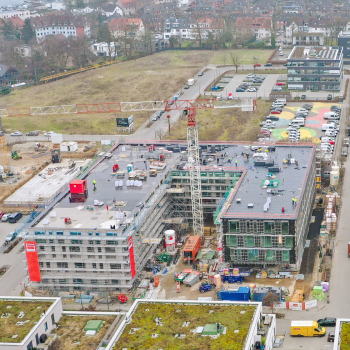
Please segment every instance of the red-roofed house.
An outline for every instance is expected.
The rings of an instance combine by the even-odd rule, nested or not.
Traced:
[[[143,36],[145,32],[145,28],[141,18],[119,18],[115,19],[111,19],[108,24],[109,29],[115,37],[128,38],[133,38],[138,39]]]
[[[236,29],[236,35],[243,35],[251,33],[255,35],[256,39],[264,39],[271,36],[272,24],[272,17],[237,17],[235,25]]]
[[[19,17],[13,17],[5,19],[0,19],[0,30],[3,26],[5,21],[6,22],[12,22],[13,25],[19,30],[21,30],[24,25],[24,21]]]

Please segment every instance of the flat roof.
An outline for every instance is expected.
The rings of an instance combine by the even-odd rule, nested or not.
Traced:
[[[301,198],[306,185],[306,181],[313,159],[315,150],[315,146],[311,144],[295,145],[276,146],[274,152],[266,152],[266,148],[262,148],[262,152],[257,152],[249,151],[249,157],[245,162],[246,170],[236,185],[229,203],[227,209],[222,217],[227,218],[271,219],[284,218],[288,219],[295,218],[299,209],[299,205],[293,205],[292,198]],[[260,161],[265,162],[273,163],[273,167],[278,169],[278,172],[270,172],[268,166],[256,166]],[[269,207],[267,211],[264,211],[264,206],[269,201]],[[288,164],[283,163],[286,160],[291,160]],[[281,213],[283,207],[285,212]],[[243,158],[240,154],[238,157]]]
[[[13,299],[11,298],[0,298],[0,343],[21,343],[31,330],[40,320],[45,314],[55,301],[56,300],[39,300],[32,298]]]
[[[291,52],[288,57],[288,60],[298,60],[302,59],[307,60],[313,60],[330,61],[339,60],[341,59],[343,50],[342,47],[325,47],[319,46],[321,47],[309,46],[295,46]]]
[[[300,198],[314,154],[314,144],[254,143],[252,150],[249,143],[219,143],[209,142],[205,144],[202,154],[209,163],[201,168],[202,172],[206,171],[223,172],[237,172],[241,177],[235,187],[237,191],[230,205],[225,214],[225,218],[250,216],[254,215],[260,218],[267,218],[281,214],[281,207],[285,207],[285,215],[296,215],[298,207],[292,206],[292,197]],[[50,214],[39,222],[34,229],[89,229],[94,230],[102,229],[109,230],[111,225],[121,225],[130,222],[138,212],[142,210],[143,206],[147,207],[147,201],[161,184],[168,176],[169,170],[178,171],[175,165],[187,163],[181,159],[182,154],[176,153],[166,158],[167,167],[165,171],[159,172],[156,177],[149,177],[150,161],[149,157],[155,157],[162,152],[164,145],[156,147],[155,153],[150,153],[148,146],[137,146],[130,144],[120,146],[113,152],[111,159],[105,159],[93,169],[87,179],[88,187],[88,199],[83,203],[70,203],[68,196],[54,206]],[[142,182],[142,187],[126,186],[128,164],[132,164],[134,170],[147,170],[147,180]],[[270,187],[263,188],[269,172],[267,166],[257,166],[257,162],[266,161],[282,171],[274,173]],[[118,164],[120,170],[124,170],[126,174],[122,186],[115,187],[116,176],[112,176],[112,169],[114,164]],[[298,162],[284,166],[283,160],[288,159],[289,155]],[[269,196],[271,200],[269,211],[264,213],[263,208]],[[258,144],[264,147],[262,152],[253,151]],[[94,206],[94,199],[103,202],[104,206]],[[64,218],[70,218],[72,223],[66,226]],[[93,187],[93,180],[96,180],[96,192]],[[266,152],[268,147],[272,147],[273,152]],[[255,205],[251,208],[247,208],[250,203]],[[237,198],[241,199],[240,204],[236,203]],[[116,218],[123,211],[122,218]],[[217,164],[216,153],[220,156]],[[228,164],[229,158],[233,160]]]
[[[54,228],[107,229],[116,224],[116,213],[122,211],[125,215],[117,220],[119,224],[123,224],[128,218],[132,218],[144,202],[148,199],[159,184],[167,175],[169,169],[178,161],[179,163],[180,153],[174,153],[172,157],[166,158],[167,168],[162,172],[158,172],[156,177],[149,176],[150,164],[152,157],[158,161],[157,155],[162,151],[163,147],[157,147],[156,152],[150,153],[148,146],[144,146],[136,147],[132,145],[123,145],[114,150],[110,159],[105,159],[93,169],[87,179],[88,191],[88,197],[86,201],[82,203],[71,203],[69,199],[70,195],[67,196],[52,209],[56,216],[48,216],[36,225],[36,229],[41,228],[45,229]],[[133,170],[143,170],[147,172],[147,180],[141,182],[142,186],[127,186],[128,177],[127,166],[132,163]],[[125,171],[125,178],[119,178],[112,176],[114,164],[118,164],[119,170]],[[64,218],[71,218],[72,223],[69,227],[65,225]],[[94,200],[104,203],[102,206],[94,206]],[[122,181],[122,186],[115,187],[115,181]],[[93,179],[96,181],[96,190],[94,191]],[[93,210],[88,209],[87,207],[93,208]]]
[[[154,300],[148,301],[136,300],[130,312],[126,316],[126,322],[119,327],[116,336],[117,341],[112,350],[148,348],[156,350],[164,348],[165,344],[167,349],[174,349],[185,348],[192,349],[207,348],[209,342],[218,348],[223,349],[241,348],[245,342],[250,329],[251,324],[257,316],[258,305],[253,303],[215,302],[208,302],[181,300],[177,301],[163,300]],[[202,334],[206,325],[216,325],[215,329],[211,326],[212,331],[217,330],[217,322],[223,331],[209,339]]]

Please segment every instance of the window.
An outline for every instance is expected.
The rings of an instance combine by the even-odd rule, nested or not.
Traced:
[[[56,241],[60,244],[64,244],[64,239],[59,239]]]
[[[51,251],[54,252],[55,250],[55,246],[51,246]]]
[[[36,241],[35,239],[36,243],[47,243],[47,240],[43,239],[36,239]]]
[[[46,267],[48,268],[52,267],[50,265],[50,262],[46,262]]]
[[[53,238],[52,240],[51,238],[49,241],[50,244],[53,244],[54,242]]]
[[[46,323],[45,321],[44,328],[46,332],[48,329],[47,321]]]
[[[110,264],[110,268],[113,269],[121,269],[121,264],[115,263],[114,264]]]
[[[66,262],[57,262],[57,267],[60,268],[68,268],[68,263]]]
[[[227,235],[226,238],[226,245],[228,246],[232,246],[237,247],[237,236],[231,235]]]
[[[261,237],[261,247],[272,247],[271,237],[269,236],[264,236],[266,237]]]
[[[66,284],[67,282],[67,280],[65,279],[59,279],[59,283],[62,284]]]
[[[254,247],[254,237],[252,236],[245,236],[244,239],[244,247]]]
[[[87,247],[87,252],[94,252],[94,247]]]
[[[39,250],[41,251],[45,251],[45,247],[43,246],[39,246]]]
[[[82,244],[82,240],[71,240],[71,244]]]
[[[102,248],[100,247],[98,247],[98,252],[101,253],[102,252]]]
[[[62,246],[62,251],[65,252],[66,252],[66,247],[64,246]]]
[[[293,237],[286,237],[285,244],[286,247],[288,248],[292,248],[293,246]]]
[[[269,250],[267,251],[266,252],[266,261],[274,261],[276,260],[275,251],[273,250]]]
[[[81,232],[70,232],[70,235],[81,235]]]
[[[91,282],[91,284],[97,285],[98,284],[98,280],[96,279],[92,279]]]
[[[76,247],[72,246],[74,247],[70,246],[69,249],[70,252],[80,252],[80,247]]]
[[[258,254],[258,250],[256,249],[249,249],[248,252],[248,260],[251,261],[257,261],[259,258]]]
[[[92,263],[92,268],[96,269],[97,268],[97,264],[96,263]]]
[[[274,222],[264,222],[264,232],[267,233],[274,233],[275,228],[274,227]]]
[[[115,247],[106,247],[105,250],[106,253],[115,253]]]
[[[239,227],[239,221],[231,221],[230,224],[230,232],[235,233],[236,233],[240,232]]]
[[[100,269],[103,269],[103,263],[98,264],[100,265]]]
[[[112,284],[119,284],[119,280],[113,280],[112,278],[111,283]]]
[[[75,263],[75,268],[85,268],[86,266],[86,264],[84,263]]]
[[[288,234],[289,232],[289,222],[282,222],[282,234]]]
[[[282,253],[282,260],[288,262],[289,262],[290,258],[290,251],[288,250],[284,251]]]

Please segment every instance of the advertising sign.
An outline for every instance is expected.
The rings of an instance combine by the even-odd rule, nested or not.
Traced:
[[[131,117],[125,118],[116,118],[116,122],[118,127],[128,127],[133,123],[134,119],[133,115],[129,116]]]
[[[35,282],[41,282],[41,277],[39,265],[37,249],[36,242],[34,241],[27,241],[23,244],[25,245],[25,249],[28,268],[29,276],[30,281]]]
[[[135,261],[134,255],[133,242],[132,236],[131,235],[128,239],[128,245],[130,261],[131,269],[131,273],[133,279],[136,274]]]

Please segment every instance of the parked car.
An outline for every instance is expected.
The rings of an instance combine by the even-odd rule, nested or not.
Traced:
[[[11,223],[16,223],[22,218],[23,214],[18,212],[12,214],[8,217],[8,221]]]
[[[8,219],[11,214],[3,214],[2,219],[1,217],[1,221],[5,222],[9,220]]]
[[[50,136],[57,133],[54,133],[56,132],[50,131],[45,133],[44,132],[44,136]]]
[[[263,80],[259,78],[257,78],[252,82],[254,83],[258,83],[259,84],[263,83]]]
[[[305,100],[306,99],[306,95],[304,94],[302,95],[301,96],[301,100]]]
[[[252,88],[248,88],[247,91],[248,92],[255,92],[258,90],[254,87],[250,87]]]
[[[272,114],[281,114],[281,110],[273,110],[269,112]]]
[[[261,63],[258,63],[254,64],[254,67],[260,67],[261,65]]]
[[[280,45],[279,50],[280,51],[282,51],[282,47]]]
[[[200,72],[199,74],[198,72],[198,76],[203,76],[204,72]]]
[[[328,317],[327,317],[323,319],[320,319],[317,321],[320,326],[325,326],[325,327],[329,326],[333,326],[333,328],[336,324],[336,318]]]
[[[178,93],[174,95],[172,99],[175,100],[177,100],[181,95],[182,94]]]
[[[5,132],[0,130],[0,136],[4,136],[5,134],[3,133]]]
[[[199,291],[202,293],[213,290],[215,288],[215,284],[214,283],[204,282],[203,282],[199,288]]]
[[[276,86],[272,88],[272,91],[282,91],[282,89],[283,88],[279,87]]]
[[[23,133],[21,132],[14,132],[9,135],[13,136],[23,136]]]
[[[16,232],[12,232],[8,234],[5,239],[6,242],[9,242],[15,239],[17,235],[17,234]]]
[[[247,76],[247,78],[254,78],[255,76],[255,74],[251,73],[250,72]]]
[[[278,116],[270,115],[271,116],[267,116],[266,119],[267,120],[278,121],[279,119],[279,117]]]
[[[185,84],[184,89],[189,89],[189,85],[187,84]]]
[[[276,85],[279,86],[283,86],[286,84],[283,82],[276,82]]]
[[[326,136],[334,137],[338,134],[337,133],[336,131],[326,130],[325,133]]]
[[[332,100],[333,98],[332,99],[332,94],[328,94],[327,96],[327,100]]]
[[[222,100],[222,94],[219,94],[216,99],[219,101]]]
[[[305,104],[301,107],[309,111],[313,108],[313,105],[311,104]]]
[[[236,92],[245,92],[245,89],[243,88],[238,88],[237,87]]]
[[[279,56],[284,56],[284,52],[282,51],[280,51]]]
[[[2,218],[4,214],[5,216],[5,213],[1,211],[0,212],[0,221]]]
[[[350,143],[350,139],[348,138],[344,138],[343,141],[343,146],[349,147]]]
[[[39,132],[37,131],[33,131],[26,133],[26,136],[39,136]]]
[[[106,153],[104,157],[106,158],[104,159],[110,159],[112,157],[112,153]]]
[[[272,66],[272,63],[267,63],[263,66],[270,67]]]
[[[330,342],[334,342],[335,334],[335,333],[336,332],[332,331],[328,333],[327,341]]]

